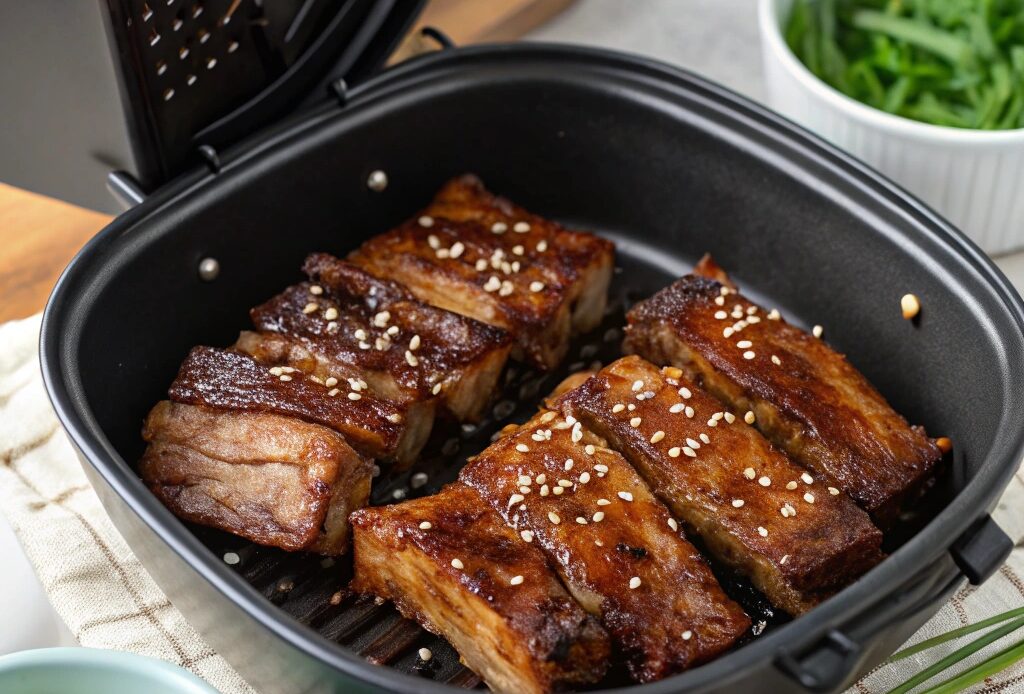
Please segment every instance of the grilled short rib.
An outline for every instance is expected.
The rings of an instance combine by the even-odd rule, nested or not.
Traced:
[[[347,445],[340,435],[320,425],[274,414],[254,412],[227,412],[205,407],[162,401],[149,412],[142,435],[148,446],[139,464],[139,475],[156,496],[177,515],[189,521],[231,532],[258,543],[288,550],[304,550],[339,555],[347,550],[349,537],[348,512],[367,503],[373,465]]]
[[[588,426],[630,461],[660,499],[683,521],[688,532],[701,537],[709,551],[720,561],[747,576],[775,606],[797,616],[856,579],[882,559],[882,534],[846,495],[814,478],[766,441],[758,431],[744,422],[744,413],[733,414],[674,367],[660,369],[638,356],[618,359],[579,387],[563,395],[556,405]]]
[[[633,678],[642,682],[654,681],[711,659],[732,646],[751,625],[741,608],[726,596],[697,550],[686,540],[673,517],[620,455],[600,445],[601,441],[577,424],[550,411],[537,415],[516,432],[503,436],[465,466],[459,479],[475,488],[523,538],[542,548],[556,565],[565,585],[587,611],[599,617],[623,655]]]
[[[319,252],[308,257],[303,268],[311,281],[293,286],[250,312],[256,330],[294,337],[304,345],[326,377],[363,379],[374,393],[401,403],[418,403],[437,399],[456,420],[477,420],[491,398],[511,347],[511,338],[505,331],[417,300],[406,288],[392,281],[379,279],[354,265]]]
[[[425,430],[421,421],[408,418],[409,408],[374,396],[359,385],[345,382],[331,388],[298,369],[261,364],[248,354],[209,347],[195,347],[190,351],[169,391],[171,401],[237,411],[266,412],[295,417],[331,428],[344,436],[348,443],[365,455],[406,464],[413,461],[427,439],[432,418],[427,420]]]
[[[354,532],[355,577],[351,586],[357,591],[393,600],[402,614],[450,641],[469,668],[473,669],[496,693],[541,693],[582,686],[600,680],[607,666],[610,648],[607,633],[567,594],[540,549],[523,541],[473,490],[456,482],[443,488],[438,494],[394,505],[361,509],[351,516]]]
[[[514,356],[522,356],[541,369],[552,369],[567,354],[569,335],[594,329],[601,321],[613,267],[614,248],[612,243],[588,233],[571,231],[526,211],[488,192],[475,176],[463,176],[447,183],[422,214],[390,231],[371,238],[349,256],[349,260],[377,276],[404,283],[420,300],[510,331],[518,344]]]
[[[754,411],[758,428],[778,446],[828,484],[845,491],[884,528],[891,524],[908,501],[914,500],[932,479],[941,453],[920,427],[911,427],[851,363],[820,339],[784,321],[775,310],[768,312],[718,280],[690,274],[630,309],[625,348],[659,365],[675,365],[737,411]]]

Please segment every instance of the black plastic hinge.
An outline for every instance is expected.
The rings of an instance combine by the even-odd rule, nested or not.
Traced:
[[[1007,559],[1014,546],[1009,536],[987,515],[977,521],[952,544],[950,553],[956,565],[972,585],[980,585],[999,569]]]
[[[856,670],[862,654],[861,646],[837,629],[831,629],[817,646],[800,659],[785,650],[779,652],[776,662],[778,667],[796,681],[807,691],[816,692],[829,692],[836,691]]]
[[[219,174],[221,170],[221,162],[217,150],[213,147],[209,145],[200,145],[197,150],[200,156],[206,163],[212,174]]]

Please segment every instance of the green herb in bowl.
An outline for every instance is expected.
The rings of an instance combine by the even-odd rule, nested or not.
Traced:
[[[854,99],[892,114],[936,125],[985,130],[1024,129],[1024,0],[796,0],[785,28],[785,39],[792,50],[817,77]]]

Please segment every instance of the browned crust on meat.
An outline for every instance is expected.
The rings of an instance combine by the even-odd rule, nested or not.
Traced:
[[[632,675],[638,681],[653,681],[711,659],[732,646],[751,624],[741,609],[724,594],[707,565],[681,532],[671,530],[669,512],[652,494],[631,466],[618,454],[593,442],[600,441],[577,425],[571,425],[554,412],[544,412],[525,424],[519,431],[496,441],[463,469],[459,479],[476,489],[517,530],[531,530],[537,543],[555,563],[568,589],[586,610],[600,617],[622,652]],[[530,477],[529,493],[522,492],[520,476]],[[642,581],[638,587],[629,586],[634,576]],[[570,471],[564,468],[568,459],[573,461]],[[555,494],[554,487],[563,487],[564,493]]]
[[[849,494],[883,526],[894,520],[904,503],[915,498],[934,473],[941,452],[920,428],[912,427],[888,405],[882,396],[846,359],[823,342],[781,319],[769,319],[766,312],[735,291],[722,296],[723,284],[712,279],[692,275],[683,278],[629,311],[626,348],[660,364],[672,364],[685,370],[718,397],[739,410],[754,409],[760,430],[801,464]],[[738,341],[749,340],[754,358],[746,359]],[[726,338],[724,329],[742,320],[740,331]],[[727,311],[727,319],[715,319],[717,311]],[[723,306],[714,303],[721,296]]]
[[[352,264],[319,252],[308,257],[303,268],[312,281],[295,285],[250,312],[256,329],[287,335],[300,340],[327,368],[335,367],[335,377],[357,375],[365,379],[373,390],[388,398],[402,402],[430,400],[439,397],[457,419],[477,418],[489,399],[511,347],[511,338],[505,331],[458,314],[423,303],[398,283],[379,279]]]
[[[257,543],[289,550],[306,550],[339,555],[347,550],[349,533],[348,512],[365,504],[369,496],[372,465],[349,447],[340,435],[322,426],[274,414],[246,412],[225,412],[203,407],[162,401],[153,408],[146,420],[142,437],[149,444],[139,464],[139,474],[148,487],[173,513],[186,520],[234,533]]]
[[[612,269],[614,247],[610,242],[583,232],[569,231],[554,223],[528,213],[487,192],[475,177],[466,176],[448,183],[422,215],[368,241],[350,255],[348,260],[376,275],[402,282],[421,300],[511,331],[528,359],[541,368],[553,368],[564,356],[570,334],[591,329],[600,322]],[[494,224],[506,225],[505,232],[494,233]],[[517,223],[530,227],[522,233],[515,231]],[[451,258],[451,249],[458,247],[459,251]]]
[[[719,560],[747,575],[774,605],[792,614],[800,614],[858,578],[882,559],[882,534],[847,496],[832,490],[791,462],[739,416],[724,410],[720,403],[671,366],[665,371],[633,355],[614,362],[578,388],[565,394],[556,405],[585,423],[628,458],[660,498],[710,548]]]
[[[394,505],[360,510],[350,517],[355,530],[355,590],[393,600],[403,614],[452,642],[469,667],[482,676],[492,689],[503,692],[544,692],[596,682],[605,674],[610,648],[607,634],[565,591],[540,550],[524,542],[473,490],[456,482],[431,496]],[[523,578],[517,585],[511,582],[517,575]],[[451,565],[457,559],[462,568]]]
[[[363,391],[357,400],[350,399],[348,384],[342,383],[337,394],[330,397],[331,388],[314,380],[299,370],[278,376],[248,355],[209,347],[195,347],[190,351],[168,393],[173,401],[230,410],[272,413],[295,417],[326,426],[342,434],[351,445],[364,454],[384,459],[397,459],[402,462],[414,459],[419,449],[411,450],[404,440],[407,429],[405,425],[406,408]]]

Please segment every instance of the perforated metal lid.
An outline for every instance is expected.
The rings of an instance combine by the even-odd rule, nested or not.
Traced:
[[[424,0],[106,0],[108,30],[138,177],[143,187],[149,190],[200,161],[200,147],[223,148],[304,105],[326,97],[323,86],[341,78],[352,84],[379,69],[420,11]]]

